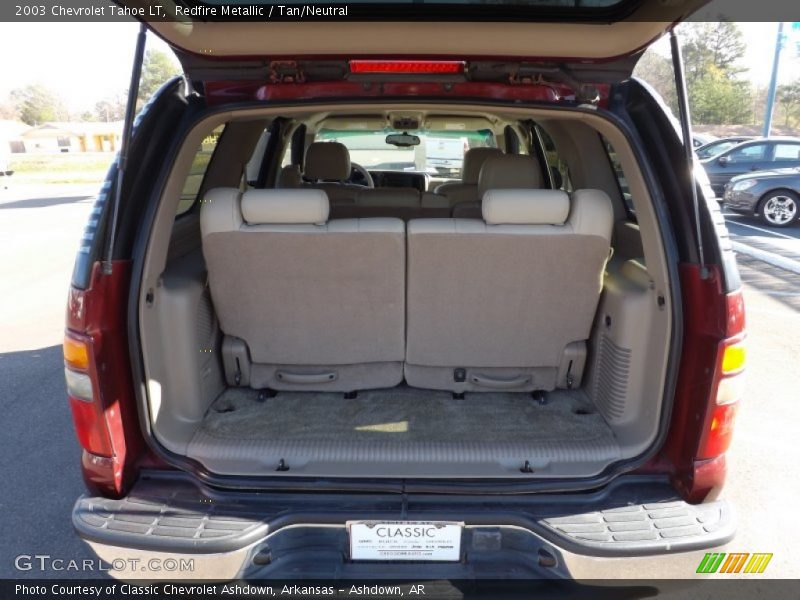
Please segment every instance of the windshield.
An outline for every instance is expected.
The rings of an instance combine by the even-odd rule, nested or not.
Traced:
[[[404,171],[423,172],[433,177],[452,178],[460,178],[464,154],[469,149],[479,147],[496,147],[495,135],[489,130],[469,131],[465,130],[447,131],[412,131],[420,140],[419,146],[399,147],[388,144],[386,140],[388,135],[406,133],[391,129],[368,131],[357,131],[322,129],[317,133],[316,141],[328,142],[335,141],[343,144],[348,148],[352,162],[372,170]]]

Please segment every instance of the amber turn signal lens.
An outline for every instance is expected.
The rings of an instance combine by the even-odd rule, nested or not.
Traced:
[[[725,375],[731,374],[740,371],[744,368],[746,359],[746,347],[742,342],[725,347],[722,359],[722,373]]]
[[[68,366],[74,369],[84,370],[88,370],[89,364],[89,351],[87,343],[68,335],[64,338],[63,348],[64,360]]]

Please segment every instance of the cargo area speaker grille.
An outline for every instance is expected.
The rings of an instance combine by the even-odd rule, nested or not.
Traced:
[[[631,350],[617,345],[604,334],[602,334],[598,346],[592,389],[592,396],[598,408],[605,418],[611,421],[621,418],[625,410],[630,368]]]

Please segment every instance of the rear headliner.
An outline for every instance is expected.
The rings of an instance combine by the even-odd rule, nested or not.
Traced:
[[[531,14],[528,21],[517,12],[526,5],[507,6],[491,5],[492,18],[470,21],[469,7],[453,4],[447,13],[459,21],[413,21],[420,16],[418,9],[432,6],[394,4],[395,13],[408,16],[409,21],[400,21],[392,15],[386,20],[370,22],[341,19],[314,21],[261,20],[257,21],[227,20],[161,19],[148,22],[148,26],[180,52],[208,58],[272,58],[390,56],[456,57],[473,59],[493,57],[539,59],[607,60],[635,54],[663,34],[672,24],[685,19],[709,0],[675,0],[657,2],[635,1],[618,3],[619,10],[601,18],[593,17],[583,9],[574,9],[572,14],[558,12],[558,7],[527,6]],[[148,8],[155,3],[151,0],[114,0],[123,6]],[[176,0],[161,0],[167,14],[175,14]]]

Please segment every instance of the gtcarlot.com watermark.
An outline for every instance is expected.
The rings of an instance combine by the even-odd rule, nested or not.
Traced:
[[[166,573],[181,573],[194,572],[194,559],[188,558],[154,558],[143,560],[136,558],[119,558],[108,561],[100,559],[72,559],[52,556],[45,554],[22,554],[15,557],[14,566],[18,571],[27,572],[139,572]]]

